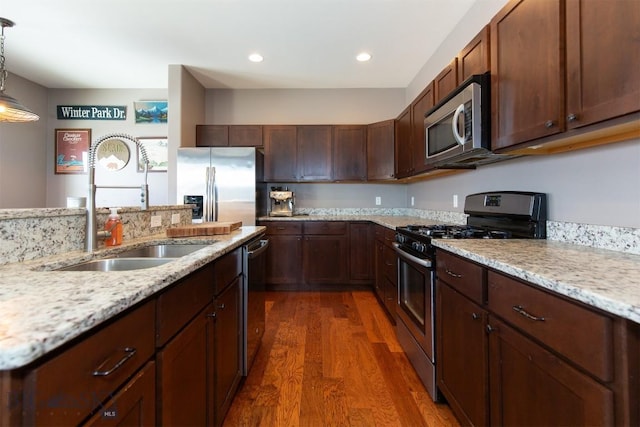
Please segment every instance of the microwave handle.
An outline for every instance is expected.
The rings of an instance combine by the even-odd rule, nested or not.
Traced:
[[[452,129],[454,137],[460,145],[464,145],[465,141],[465,135],[460,135],[458,132],[458,128],[459,116],[464,113],[465,106],[464,104],[460,104],[455,111],[452,120]]]

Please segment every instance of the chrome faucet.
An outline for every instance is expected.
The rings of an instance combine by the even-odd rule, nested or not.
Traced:
[[[110,237],[110,231],[97,231],[96,204],[95,196],[97,188],[126,189],[137,189],[141,191],[140,196],[141,210],[147,210],[149,206],[148,203],[148,166],[149,162],[145,147],[135,137],[125,134],[114,133],[106,135],[94,141],[90,146],[88,158],[89,192],[85,233],[85,252],[91,252],[97,249],[97,242],[99,238],[105,238]],[[105,141],[114,138],[124,139],[134,143],[141,154],[142,160],[144,164],[144,183],[140,186],[99,186],[95,185],[95,177],[96,155],[99,146]]]

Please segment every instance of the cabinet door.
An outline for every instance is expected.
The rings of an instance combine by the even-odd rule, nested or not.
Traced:
[[[338,125],[333,127],[333,180],[340,180],[363,181],[367,179],[366,161],[366,136],[367,128],[363,125]]]
[[[297,157],[299,179],[307,181],[320,181],[332,179],[332,126],[317,125],[319,126],[297,126],[297,138],[298,150]]]
[[[475,74],[483,74],[490,71],[490,34],[489,25],[486,25],[481,31],[458,55],[458,84],[460,84],[470,77]]]
[[[436,76],[433,83],[434,85],[435,104],[439,102],[451,93],[458,85],[458,67],[457,58],[454,58],[451,63]]]
[[[567,128],[575,128],[640,110],[640,19],[640,2],[635,0],[597,1],[587,0],[567,1],[566,8],[567,56]]]
[[[490,315],[489,321],[490,361],[491,425],[525,426],[536,425],[566,425],[581,426],[590,425],[607,426],[614,425],[613,406],[613,392],[586,375],[578,371],[536,343]]]
[[[213,326],[212,316],[214,309],[210,303],[206,308],[197,315],[194,319],[159,352],[157,357],[158,367],[158,407],[159,425],[210,425],[213,421],[213,383],[211,379],[213,375]]]
[[[373,231],[370,223],[358,223],[352,222],[349,225],[349,279],[350,283],[371,284],[373,277],[373,261],[374,255],[373,251],[374,247],[373,242]]]
[[[196,125],[196,146],[201,147],[229,146],[229,127],[226,125]]]
[[[564,1],[556,0],[537,1],[533,0],[513,0],[492,19],[491,26],[492,111],[493,118],[492,137],[492,147],[496,150],[562,132],[565,127],[564,108],[565,70],[563,54],[564,36],[561,19]]]
[[[100,410],[83,425],[86,426],[139,426],[139,427],[156,425],[155,418],[155,363],[151,360],[147,365],[130,380],[114,397],[104,404],[103,409]]]
[[[411,132],[411,110],[410,106],[404,110],[396,120],[395,133],[395,174],[397,178],[402,178],[410,176],[413,170],[413,164]]]
[[[241,318],[241,298],[240,275],[215,299],[215,344],[214,348],[215,358],[215,425],[220,426],[231,404],[241,378],[241,357],[242,341]]]
[[[347,262],[348,252],[348,239],[346,235],[311,235],[304,237],[303,246],[303,268],[306,285],[344,285],[348,278],[348,266]]]
[[[414,101],[411,106],[411,128],[412,158],[412,173],[419,173],[429,169],[426,164],[426,149],[425,128],[424,121],[426,112],[434,106],[434,84],[432,81]]]
[[[367,131],[367,146],[366,150],[367,156],[367,180],[385,180],[394,178],[394,146],[395,122],[393,119],[368,125]]]
[[[298,289],[302,282],[302,235],[269,235],[270,247],[267,252],[266,271],[266,281],[267,285],[276,285],[277,289],[286,289],[293,290]]]
[[[263,133],[261,125],[230,125],[228,132],[229,146],[254,147],[259,147],[263,146]]]
[[[265,126],[263,130],[264,132],[265,158],[264,160],[265,164],[264,177],[266,181],[281,181],[288,182],[298,180],[297,155],[297,133],[296,126]]]
[[[379,300],[381,304],[384,304],[385,299],[386,279],[385,273],[384,254],[384,245],[383,241],[377,240],[375,242],[375,280],[374,289]]]
[[[447,399],[453,410],[464,425],[484,426],[489,424],[488,346],[488,340],[485,331],[487,316],[486,311],[438,279],[436,292],[437,358],[437,372],[438,386]]]

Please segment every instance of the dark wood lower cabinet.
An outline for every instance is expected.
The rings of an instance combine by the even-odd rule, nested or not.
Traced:
[[[303,267],[304,281],[306,286],[325,285],[344,285],[347,281],[347,273],[348,239],[346,235],[312,235],[303,237]]]
[[[156,425],[155,410],[155,401],[156,397],[155,393],[156,385],[155,379],[156,373],[155,366],[155,362],[150,361],[110,400],[104,404],[100,410],[83,425],[88,426],[149,426]]]
[[[614,399],[613,392],[588,376],[577,370],[544,348],[491,315],[489,319],[490,335],[491,425],[520,426],[614,426]]]
[[[241,348],[242,344],[241,313],[241,276],[239,276],[215,299],[215,343],[213,348],[215,363],[215,367],[213,379],[215,386],[215,426],[221,425],[234,397],[242,376],[241,367]]]
[[[213,398],[213,354],[214,324],[211,316],[214,311],[213,305],[211,303],[202,311],[172,340],[158,354],[158,414],[159,424],[167,426],[194,425],[212,425],[214,416],[211,403]]]
[[[488,340],[485,328],[488,312],[438,279],[436,291],[437,333],[437,383],[440,390],[446,397],[454,412],[464,425],[484,426],[489,424],[489,385],[487,376],[488,358]]]

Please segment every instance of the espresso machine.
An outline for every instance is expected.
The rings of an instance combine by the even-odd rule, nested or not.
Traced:
[[[284,188],[280,187],[271,187],[271,191],[269,192],[270,206],[269,216],[293,216],[294,204],[294,191],[289,191],[287,187]]]

